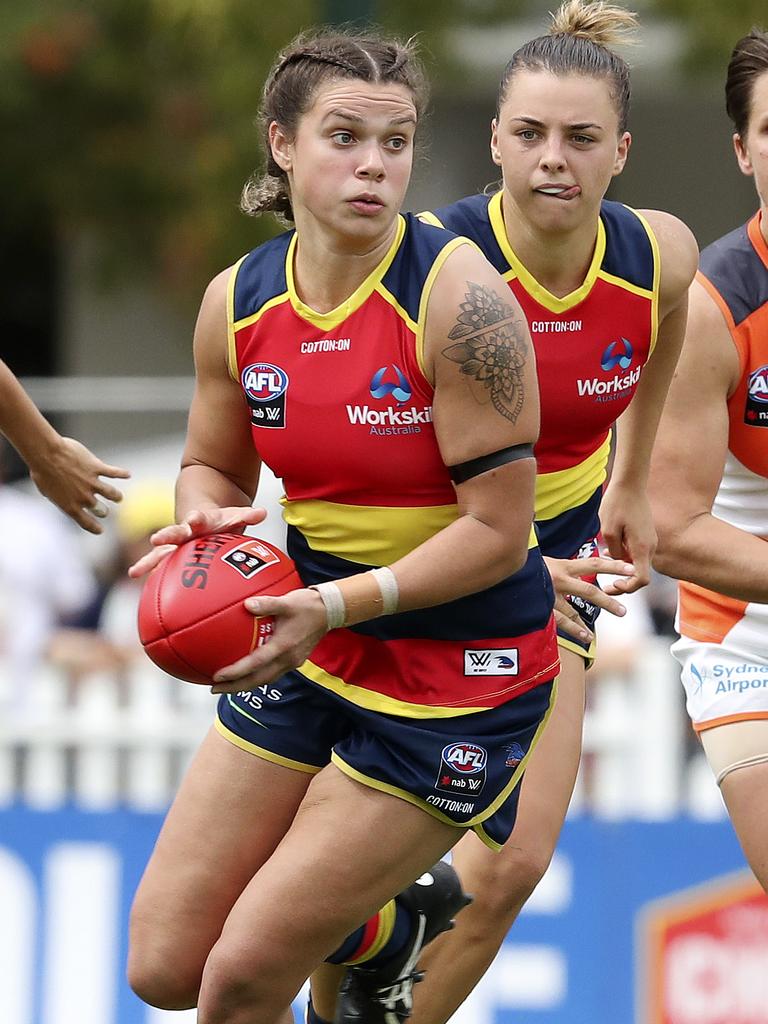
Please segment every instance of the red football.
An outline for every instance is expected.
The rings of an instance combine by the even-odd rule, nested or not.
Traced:
[[[186,681],[210,685],[214,674],[221,668],[233,663],[267,641],[273,630],[273,619],[269,617],[256,618],[242,605],[246,598],[260,594],[278,596],[303,586],[291,558],[270,543],[240,534],[220,533],[191,539],[163,560],[147,579],[140,599],[138,621],[140,641],[151,660],[168,673]]]

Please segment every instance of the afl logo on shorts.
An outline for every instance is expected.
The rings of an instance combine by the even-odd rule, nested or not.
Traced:
[[[764,365],[751,373],[748,377],[744,421],[747,425],[763,427],[768,426],[768,365]]]
[[[254,426],[277,428],[285,428],[285,412],[286,394],[289,382],[288,375],[279,367],[265,362],[248,365],[242,372],[241,381],[251,412],[251,421]]]
[[[443,748],[441,758],[441,768],[434,788],[446,792],[480,793],[486,781],[487,751],[481,746],[467,742],[456,742]]]

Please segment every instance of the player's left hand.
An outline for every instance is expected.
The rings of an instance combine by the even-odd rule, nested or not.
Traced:
[[[649,584],[651,561],[657,547],[657,536],[646,492],[610,484],[600,505],[601,532],[609,553],[613,558],[622,559],[633,564],[635,573],[626,578],[618,578],[604,586],[605,592],[613,595],[632,593]]]
[[[267,642],[243,658],[217,672],[211,692],[215,694],[235,692],[272,682],[288,671],[302,664],[328,630],[326,609],[319,594],[314,590],[303,588],[280,597],[258,596],[245,601],[246,610],[257,616],[271,616],[275,619],[274,632]]]
[[[30,464],[31,479],[39,491],[69,516],[83,529],[94,534],[99,534],[103,531],[99,521],[108,515],[108,507],[101,499],[113,502],[121,502],[123,495],[119,489],[105,481],[103,477],[126,479],[131,476],[128,470],[104,463],[82,444],[75,439],[63,437],[59,441],[53,451],[47,452],[45,458],[38,463]]]

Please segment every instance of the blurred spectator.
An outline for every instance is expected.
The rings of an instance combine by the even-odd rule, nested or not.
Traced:
[[[87,623],[82,623],[82,628],[70,628],[59,631],[52,645],[52,657],[56,664],[74,679],[96,672],[105,671],[119,672],[144,655],[140,647],[137,630],[137,612],[143,581],[130,579],[126,573],[127,567],[150,549],[149,537],[156,530],[174,520],[173,484],[166,481],[143,481],[128,488],[123,501],[116,510],[117,548],[112,562],[111,577],[107,580],[93,628]]]
[[[0,702],[17,712],[29,706],[34,698],[36,676],[47,654],[52,636],[59,624],[88,605],[95,593],[95,583],[73,529],[63,515],[37,494],[28,494],[4,482],[5,447],[0,443],[0,535],[4,539],[0,549]]]

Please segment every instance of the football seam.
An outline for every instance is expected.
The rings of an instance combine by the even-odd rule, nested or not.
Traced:
[[[157,639],[169,639],[174,635],[182,633],[195,627],[206,619],[226,611],[252,597],[284,596],[286,595],[271,595],[266,592],[248,595],[238,598],[210,613],[203,619],[198,619],[182,627],[177,628],[170,632],[163,617],[159,604],[159,585],[156,596],[156,608],[158,620],[164,631],[164,636]],[[298,573],[294,566],[287,570],[284,575],[273,581],[271,585],[279,584],[293,572]],[[254,616],[255,619],[264,616]]]

